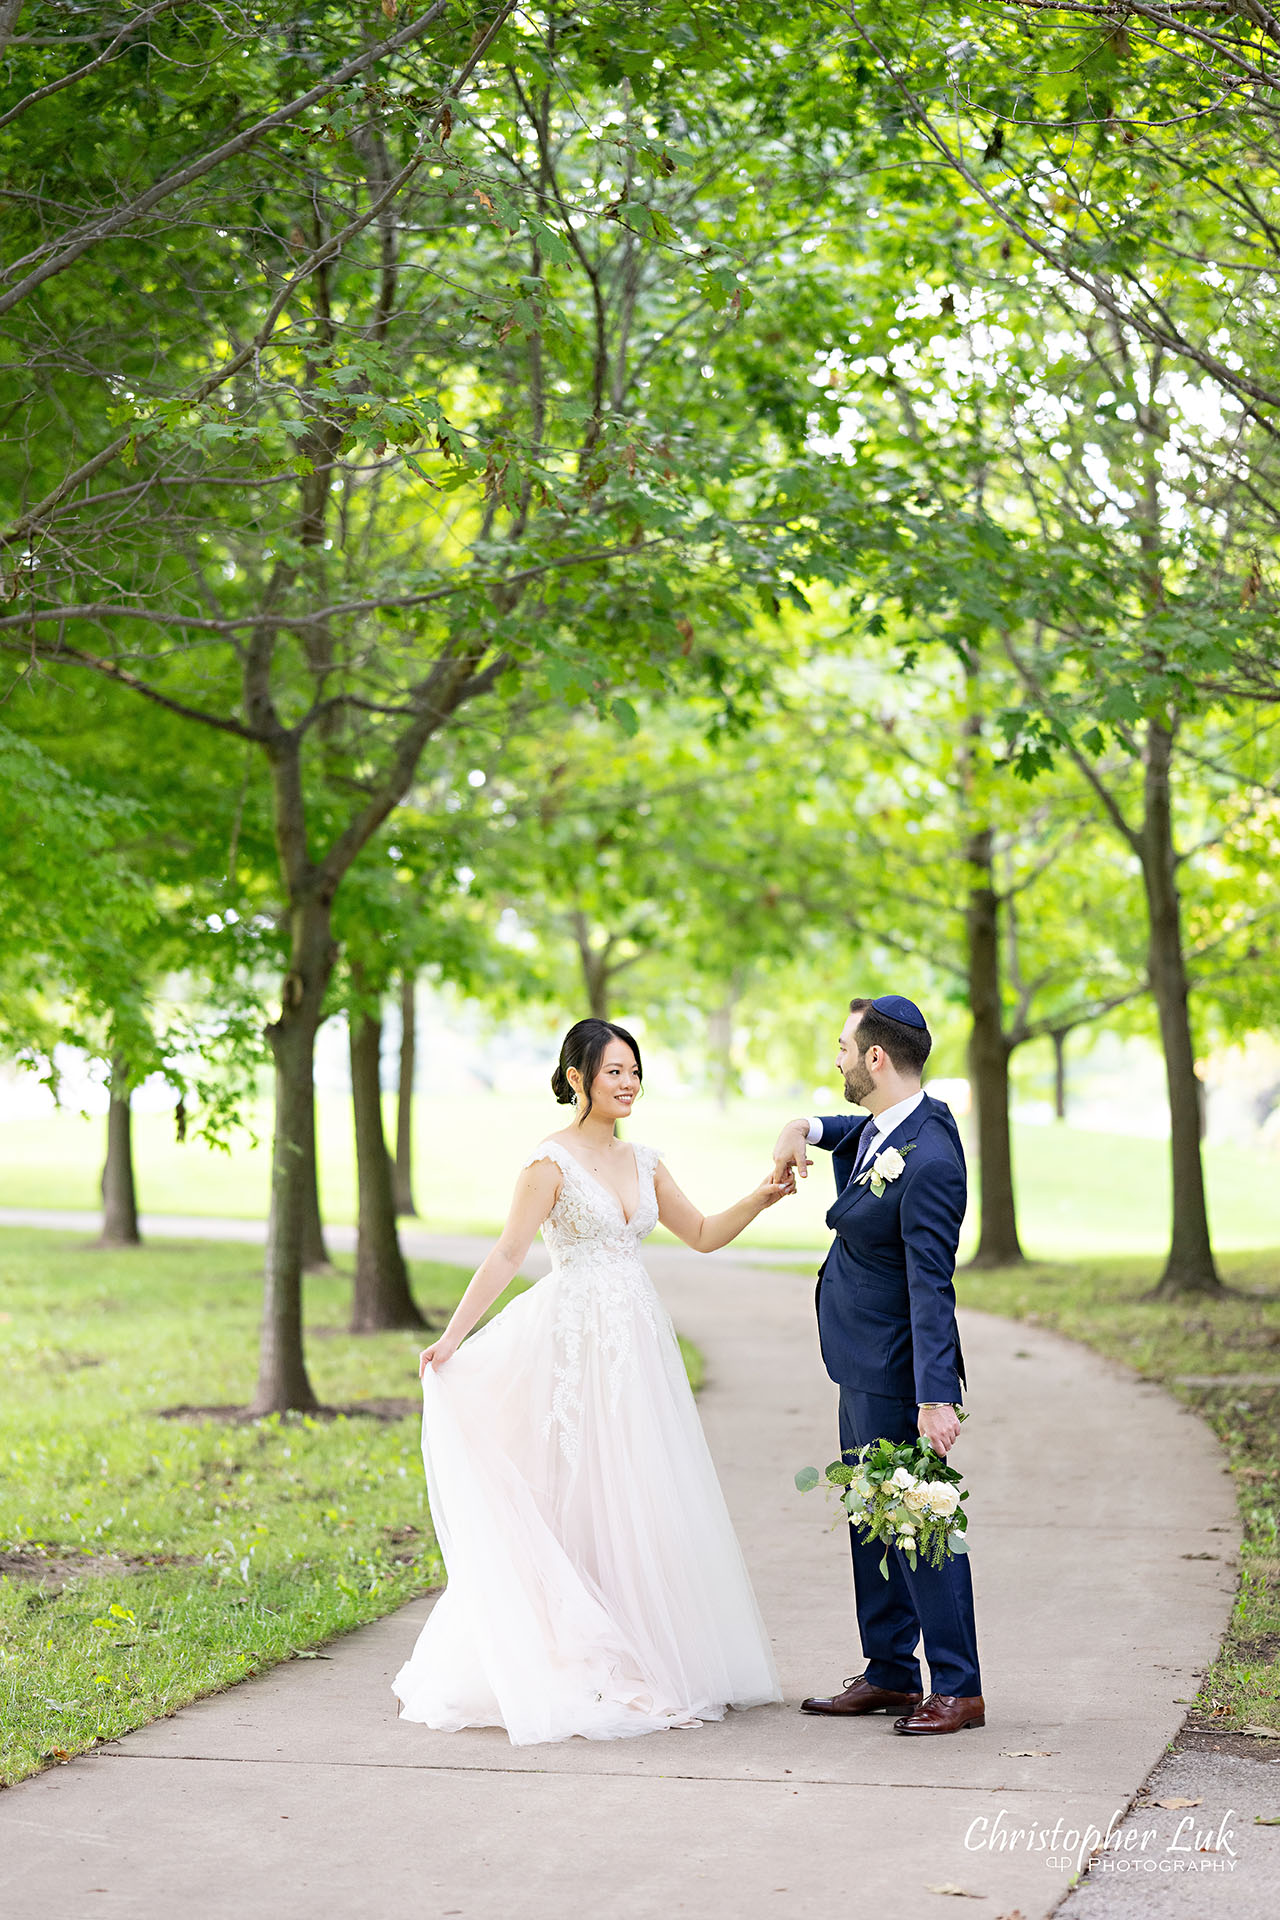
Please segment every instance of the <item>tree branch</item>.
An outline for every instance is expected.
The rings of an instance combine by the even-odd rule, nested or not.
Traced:
[[[512,664],[508,656],[499,656],[488,668],[478,672],[478,656],[471,652],[437,661],[415,692],[416,715],[397,743],[388,774],[366,804],[332,844],[316,868],[324,888],[332,893],[355,858],[409,790],[425,743],[460,706],[486,692]]]
[[[912,89],[861,22],[855,4],[846,8],[855,33],[887,74],[931,145],[966,183],[998,221],[1017,235],[1030,250],[1069,282],[1078,287],[1122,325],[1128,325],[1150,343],[1166,347],[1202,368],[1229,392],[1246,396],[1263,406],[1280,410],[1280,390],[1260,383],[1245,371],[1234,371],[1216,355],[1192,343],[1164,315],[1159,326],[1134,306],[1122,304],[1105,282],[1070,265],[1057,251],[1037,238],[983,183],[956,149],[939,130],[923,100]],[[1280,429],[1258,413],[1257,422],[1271,437],[1280,437]],[[1148,304],[1159,312],[1155,298],[1147,293]]]
[[[1141,854],[1141,837],[1130,825],[1119,805],[1086,756],[1077,746],[1069,732],[1064,730],[1062,738],[1063,744],[1074,765],[1093,790],[1118,833],[1135,853]],[[1003,636],[1004,651],[1043,712],[1052,714],[1052,704],[1046,691],[1014,648],[1011,638],[1007,634]]]
[[[426,154],[421,139],[413,156],[388,183],[382,196],[312,253],[282,285],[257,333],[238,353],[189,391],[186,406],[197,406],[254,360],[269,343],[277,321],[295,289],[375,220],[422,164]],[[47,496],[12,525],[0,544],[11,544],[26,537],[62,500],[119,456],[136,437],[136,430],[127,431],[67,476]],[[458,77],[445,92],[454,99],[508,16],[514,11],[516,0],[508,1],[474,47]],[[447,0],[440,0],[418,26],[433,20]],[[331,80],[318,92],[322,93],[335,83]],[[392,43],[383,42],[382,52]]]
[[[265,741],[269,736],[232,718],[211,714],[174,699],[114,662],[62,643],[41,653],[39,657],[53,662],[62,661],[96,672],[174,714],[247,740]],[[30,657],[30,649],[10,640],[0,639],[0,650]]]
[[[176,192],[202,178],[225,161],[247,151],[269,133],[297,118],[329,93],[389,55],[421,38],[447,9],[447,0],[436,0],[425,14],[327,76],[322,82],[216,148],[161,179],[128,204],[69,239],[64,236],[48,242],[0,272],[0,279],[7,279],[32,262],[53,253],[0,297],[1,316],[42,283],[67,269],[94,244],[130,226],[133,221]],[[503,17],[513,9],[504,5]]]
[[[184,4],[184,0],[158,0],[158,4],[132,17],[121,27],[105,49],[95,58],[61,78],[33,91],[0,117],[0,130],[22,114],[49,97],[80,81],[109,62],[133,34],[176,7]],[[7,21],[10,15],[15,21],[24,0],[7,0],[7,4],[0,10],[0,50],[8,38]]]
[[[34,623],[63,622],[73,619],[130,618],[165,627],[177,627],[226,635],[242,629],[305,629],[322,620],[390,608],[414,608],[428,606],[471,590],[491,592],[512,588],[549,573],[641,554],[662,543],[665,537],[659,534],[636,545],[595,549],[534,563],[513,573],[489,577],[475,576],[419,594],[378,597],[337,603],[303,614],[260,613],[214,618],[106,602],[37,607],[0,617],[0,629],[29,629]]]
[[[1091,1024],[1117,1009],[1146,994],[1149,990],[1145,980],[1138,985],[1100,1001],[1080,1003],[1072,1009],[1063,1010],[1026,1024],[1009,1042],[1011,1049],[1033,1040],[1050,1036],[1056,1032],[1065,1032],[1079,1026]]]

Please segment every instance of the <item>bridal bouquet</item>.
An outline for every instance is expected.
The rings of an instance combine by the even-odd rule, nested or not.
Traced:
[[[922,1437],[898,1444],[880,1438],[826,1467],[825,1481],[837,1491],[838,1503],[867,1544],[879,1540],[886,1547],[878,1570],[888,1579],[888,1549],[894,1545],[905,1554],[913,1572],[921,1555],[931,1565],[940,1566],[949,1555],[967,1552],[967,1517],[961,1505],[969,1495],[960,1489],[962,1475]],[[819,1486],[824,1477],[812,1466],[797,1473],[794,1481],[802,1493]]]

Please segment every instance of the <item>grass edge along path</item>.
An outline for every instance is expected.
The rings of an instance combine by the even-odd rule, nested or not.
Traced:
[[[1190,1707],[1189,1729],[1237,1734],[1255,1725],[1275,1730],[1274,1754],[1280,1758],[1280,1250],[1220,1255],[1221,1276],[1233,1292],[1223,1298],[1165,1302],[1145,1298],[1158,1277],[1161,1262],[1145,1258],[1095,1260],[984,1271],[961,1269],[956,1284],[960,1304],[1053,1329],[1134,1370],[1142,1379],[1159,1384],[1206,1421],[1223,1445],[1239,1499],[1242,1539],[1238,1592],[1228,1632]],[[1158,1462],[1098,1462],[1117,1515],[1127,1501],[1158,1501]]]
[[[0,1785],[8,1785],[291,1658],[322,1658],[326,1642],[393,1610],[443,1580],[422,1477],[416,1356],[425,1336],[413,1331],[354,1337],[345,1330],[352,1280],[342,1272],[307,1279],[306,1310],[310,1369],[322,1402],[349,1409],[332,1417],[164,1417],[164,1408],[241,1408],[252,1391],[260,1293],[260,1249],[231,1242],[167,1242],[123,1252],[102,1252],[67,1234],[0,1230]],[[471,1269],[412,1262],[418,1304],[438,1313],[452,1308]],[[694,1387],[702,1382],[702,1355],[680,1341]]]

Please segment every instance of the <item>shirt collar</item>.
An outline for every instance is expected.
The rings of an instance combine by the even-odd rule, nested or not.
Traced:
[[[922,1103],[925,1096],[922,1089],[914,1094],[873,1116],[871,1122],[871,1129],[880,1136],[885,1137],[905,1121]]]

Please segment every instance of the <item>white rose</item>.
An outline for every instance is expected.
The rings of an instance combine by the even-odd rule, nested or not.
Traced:
[[[899,1523],[898,1531],[900,1543],[905,1544],[909,1543],[914,1544],[916,1536],[914,1526],[908,1519]]]
[[[941,1482],[932,1484],[928,1490],[927,1510],[940,1517],[948,1517],[955,1513],[959,1504],[959,1495],[957,1489],[949,1483]]]
[[[931,1490],[926,1483],[917,1483],[917,1485],[907,1490],[903,1497],[903,1503],[912,1513],[920,1515],[930,1510],[931,1504],[930,1496]]]
[[[874,1171],[883,1179],[891,1181],[900,1176],[905,1166],[905,1161],[898,1149],[888,1148],[876,1157],[874,1163]]]
[[[904,1467],[900,1467],[894,1471],[889,1484],[899,1489],[905,1490],[915,1487],[918,1479]]]

